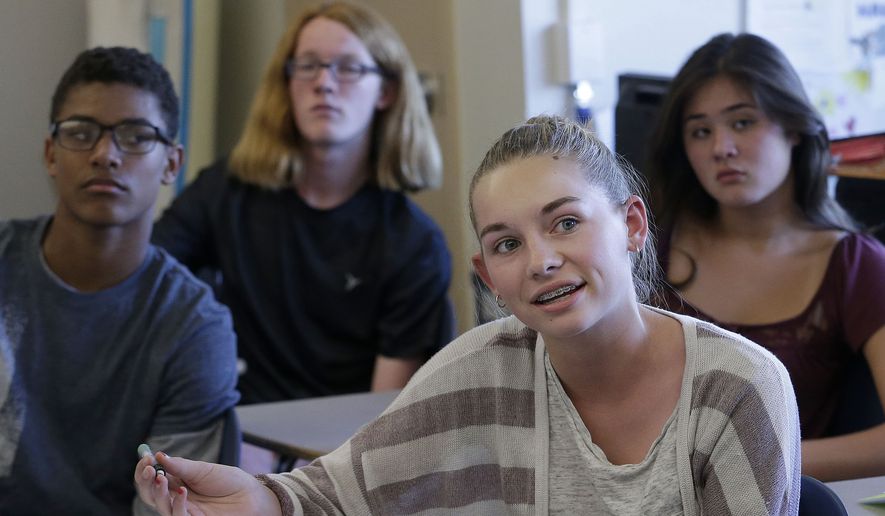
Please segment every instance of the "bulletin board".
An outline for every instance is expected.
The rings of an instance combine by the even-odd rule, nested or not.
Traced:
[[[885,134],[885,0],[746,0],[746,30],[769,39],[785,53],[800,75],[809,96],[824,118],[831,138],[835,140],[881,134]]]

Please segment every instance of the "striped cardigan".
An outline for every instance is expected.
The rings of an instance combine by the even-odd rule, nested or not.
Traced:
[[[333,452],[294,472],[258,477],[279,497],[284,514],[348,514],[547,514],[548,440],[547,400],[543,338],[511,316],[470,330],[437,354],[416,375],[388,409]],[[667,312],[683,324],[686,343],[686,367],[677,413],[677,472],[685,514],[795,514],[798,507],[800,468],[800,444],[797,408],[786,370],[770,353],[738,336],[701,321]]]

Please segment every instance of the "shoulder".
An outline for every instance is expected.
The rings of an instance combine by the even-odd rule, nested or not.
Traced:
[[[383,205],[387,220],[391,227],[404,233],[419,234],[443,234],[435,221],[404,193],[385,189],[379,189],[379,196]]]
[[[151,252],[147,266],[147,280],[157,297],[156,302],[165,306],[165,311],[179,314],[179,319],[186,318],[195,320],[219,322],[227,328],[231,327],[229,310],[215,299],[210,287],[193,275],[185,266],[180,263],[165,250],[156,246],[151,246]]]
[[[844,290],[845,295],[854,295],[858,293],[865,295],[877,296],[885,287],[885,245],[869,235],[860,233],[849,233],[837,243],[831,255],[828,267],[828,275],[835,283],[837,291]]]
[[[686,344],[687,363],[693,363],[694,369],[695,385],[705,385],[701,378],[725,380],[748,387],[771,383],[782,388],[792,388],[788,374],[782,363],[768,350],[741,335],[721,328],[711,323],[681,314],[670,314],[682,323]]]
[[[861,233],[849,233],[838,242],[834,251],[833,258],[849,266],[855,264],[866,262],[876,263],[885,270],[885,246],[873,236]]]
[[[188,187],[189,189],[210,190],[222,190],[226,188],[231,188],[241,184],[239,180],[230,172],[227,158],[222,158],[200,170],[194,180]]]
[[[187,185],[179,197],[186,199],[190,203],[204,201],[219,201],[231,194],[251,187],[233,175],[229,168],[227,158],[222,158],[201,169],[193,179]]]
[[[436,265],[431,266],[436,269],[449,267],[450,257],[447,243],[444,234],[436,222],[415,203],[403,193],[379,188],[374,192],[381,205],[380,211],[382,215],[379,224],[383,225],[382,231],[388,237],[384,240],[397,251],[391,257],[398,265],[393,268],[398,269],[405,263],[411,263],[424,267],[428,261]]]
[[[504,318],[489,322],[474,328],[461,335],[434,355],[414,376],[410,384],[421,384],[442,382],[455,388],[480,385],[495,386],[509,383],[516,387],[532,389],[532,376],[537,338],[537,332],[527,327],[512,315]]]
[[[50,216],[41,216],[41,217],[29,219],[14,219],[0,220],[0,253],[4,253],[9,249],[15,246],[20,245],[19,242],[29,240],[34,234],[43,230],[48,222]]]

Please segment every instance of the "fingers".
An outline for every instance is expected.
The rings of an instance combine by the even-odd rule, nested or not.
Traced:
[[[169,490],[169,479],[164,475],[156,475],[149,479],[150,485],[150,496],[153,502],[154,508],[163,516],[172,516],[176,514],[174,511],[174,501],[170,495]],[[147,470],[152,470],[155,468],[151,467]],[[185,511],[180,514],[186,514]]]
[[[152,488],[153,480],[156,475],[155,470],[152,466],[152,460],[148,457],[144,457],[137,463],[134,474],[134,480],[139,497],[149,506],[154,507],[155,505],[152,495]]]
[[[184,486],[180,486],[177,491],[177,495],[173,498],[172,507],[172,512],[173,516],[187,516],[188,514],[186,504],[187,506],[187,490]]]
[[[191,479],[195,478],[195,475],[201,474],[205,466],[204,463],[179,457],[172,457],[163,452],[156,452],[155,457],[159,465],[165,469],[167,473],[179,478],[183,484],[188,484]]]
[[[135,471],[134,478],[139,497],[149,506],[153,508],[163,516],[172,516],[180,513],[175,513],[173,508],[174,502],[172,497],[169,492],[170,482],[171,479],[162,474],[157,474],[157,470],[153,465],[153,460],[149,457],[143,457],[137,464]],[[185,510],[179,514],[187,514]],[[184,496],[182,503],[187,499]]]

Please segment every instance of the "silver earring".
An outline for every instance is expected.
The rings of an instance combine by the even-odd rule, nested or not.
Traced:
[[[495,298],[496,305],[500,308],[505,308],[506,304],[499,295],[496,295]]]

